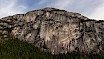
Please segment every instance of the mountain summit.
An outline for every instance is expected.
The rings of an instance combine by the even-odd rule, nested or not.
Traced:
[[[0,38],[4,40],[8,40],[9,36],[12,35],[12,37],[17,38],[22,41],[24,41],[32,44],[36,47],[38,47],[42,50],[50,52],[53,54],[64,53],[75,51],[83,52],[90,53],[88,52],[99,53],[104,52],[104,21],[102,20],[97,21],[97,20],[90,19],[78,13],[69,12],[67,11],[54,8],[43,8],[45,9],[41,9],[27,12],[26,14],[18,14],[11,16],[5,17],[1,19],[0,20]]]

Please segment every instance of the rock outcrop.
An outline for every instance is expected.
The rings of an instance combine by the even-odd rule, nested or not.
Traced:
[[[0,38],[3,38],[7,40],[9,34],[12,34],[12,36],[19,39],[20,40],[25,41],[29,43],[34,44],[35,47],[38,47],[45,51],[47,51],[53,53],[53,54],[64,53],[75,51],[77,51],[89,53],[89,52],[98,53],[104,52],[104,21],[102,20],[97,21],[97,20],[90,19],[78,13],[68,12],[64,10],[60,10],[55,8],[43,8],[45,9],[36,10],[28,12],[25,14],[18,14],[11,16],[5,17],[1,19],[0,20]]]

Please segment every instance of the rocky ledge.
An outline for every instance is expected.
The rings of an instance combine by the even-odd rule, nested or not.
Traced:
[[[89,52],[98,53],[103,53],[104,51],[104,21],[102,20],[97,21],[97,20],[90,19],[78,13],[69,12],[67,11],[54,8],[43,8],[45,9],[41,9],[28,12],[25,14],[18,14],[11,16],[5,17],[1,19],[0,20],[0,39],[8,40],[8,35],[13,34],[11,35],[15,38],[18,38],[20,40],[25,41],[32,44],[36,47],[38,47],[45,51],[51,52],[52,54],[65,53],[75,51],[89,53]]]

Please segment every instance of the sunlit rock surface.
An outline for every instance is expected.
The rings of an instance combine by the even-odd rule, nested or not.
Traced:
[[[91,52],[96,53],[103,53],[104,51],[104,21],[102,20],[97,21],[92,19],[88,19],[87,17],[80,15],[82,14],[70,12],[64,10],[60,10],[55,8],[43,8],[45,9],[41,9],[28,12],[25,14],[18,14],[11,16],[5,17],[1,19],[0,20],[0,38],[3,38],[7,40],[9,34],[12,34],[12,36],[19,39],[20,40],[22,40],[32,44],[34,44],[35,47],[38,47],[45,51],[51,52],[52,54],[65,53],[75,51],[85,52],[87,53]]]

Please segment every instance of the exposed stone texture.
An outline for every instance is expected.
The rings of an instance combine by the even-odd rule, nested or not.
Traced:
[[[47,51],[48,51],[54,54],[61,53],[65,53],[75,51],[85,52],[88,53],[88,52],[99,53],[104,52],[104,21],[102,20],[97,21],[95,20],[89,19],[86,17],[81,15],[81,14],[70,12],[64,11],[66,10],[61,10],[53,8],[43,8],[45,9],[36,10],[28,12],[25,14],[19,14],[7,17],[0,19],[0,31],[1,35],[5,38],[9,38],[5,35],[8,34],[8,31],[5,31],[5,29],[12,28],[11,32],[9,33],[13,34],[13,37],[18,38],[20,40],[26,41],[26,42],[34,44],[34,46],[39,47],[44,50]]]

